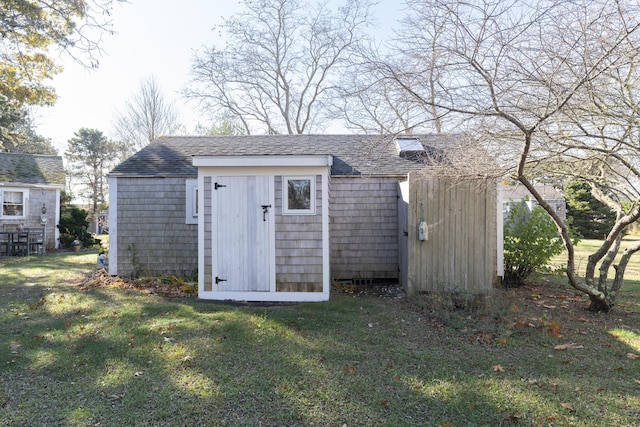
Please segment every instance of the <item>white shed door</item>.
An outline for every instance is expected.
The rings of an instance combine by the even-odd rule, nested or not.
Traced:
[[[273,211],[270,200],[270,190],[271,176],[238,176],[228,177],[218,176],[213,190],[213,254],[214,258],[213,273],[213,291],[270,291],[270,250],[271,246],[269,226],[271,222],[269,218]]]

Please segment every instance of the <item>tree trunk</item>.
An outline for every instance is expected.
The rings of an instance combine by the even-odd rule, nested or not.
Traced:
[[[556,225],[567,250],[567,261],[566,274],[570,285],[575,289],[590,296],[593,307],[598,307],[602,306],[603,311],[609,311],[610,308],[607,302],[605,293],[599,290],[586,280],[584,284],[577,278],[575,267],[575,251],[573,243],[569,235],[568,227],[566,225],[558,215],[556,211],[547,203],[529,180],[525,177],[523,173],[520,173],[518,179],[529,191],[533,196],[541,207],[551,216]],[[612,239],[610,242],[606,241],[602,246],[607,245],[607,250],[613,242]]]
[[[598,290],[606,293],[607,287],[608,271],[616,256],[619,250],[621,243],[622,237],[622,233],[620,233],[615,240],[611,248],[602,262],[599,269]],[[591,261],[591,255],[589,258],[589,264]]]
[[[607,296],[608,308],[607,310],[602,310],[601,304],[594,304],[593,299],[591,302],[590,309],[596,311],[609,311],[613,306],[623,282],[625,271],[631,256],[640,250],[640,240],[624,250],[618,265],[614,265],[616,272],[612,287],[606,292]]]

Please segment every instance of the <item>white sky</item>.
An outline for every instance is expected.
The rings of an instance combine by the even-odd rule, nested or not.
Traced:
[[[39,134],[50,139],[61,155],[65,152],[67,141],[81,128],[96,128],[111,137],[111,124],[117,109],[122,109],[125,103],[139,87],[140,80],[151,75],[155,76],[166,98],[175,102],[180,114],[180,120],[191,132],[199,120],[193,105],[186,103],[179,93],[188,80],[191,60],[197,50],[220,40],[213,27],[221,21],[221,17],[229,17],[239,9],[238,2],[229,0],[131,0],[128,4],[117,5],[112,17],[115,35],[105,35],[103,41],[104,55],[97,70],[88,70],[70,60],[63,60],[64,71],[55,78],[52,84],[58,95],[58,100],[53,107],[40,108],[34,114]],[[376,12],[382,24],[381,31],[387,31],[393,26],[402,6],[395,0],[381,0]],[[200,120],[204,125],[208,120]]]

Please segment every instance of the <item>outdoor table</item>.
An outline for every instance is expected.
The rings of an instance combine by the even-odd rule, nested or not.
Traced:
[[[0,231],[0,255],[11,256],[24,255],[28,255],[32,253],[41,253],[44,242],[44,234],[43,230],[26,230],[24,231]]]

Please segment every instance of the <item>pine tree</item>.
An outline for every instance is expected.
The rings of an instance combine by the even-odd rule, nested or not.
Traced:
[[[588,239],[602,239],[611,229],[615,221],[615,213],[607,206],[594,197],[588,184],[583,181],[573,180],[566,184],[564,190],[564,194],[567,204],[567,215],[572,218],[572,228],[582,237]]]

